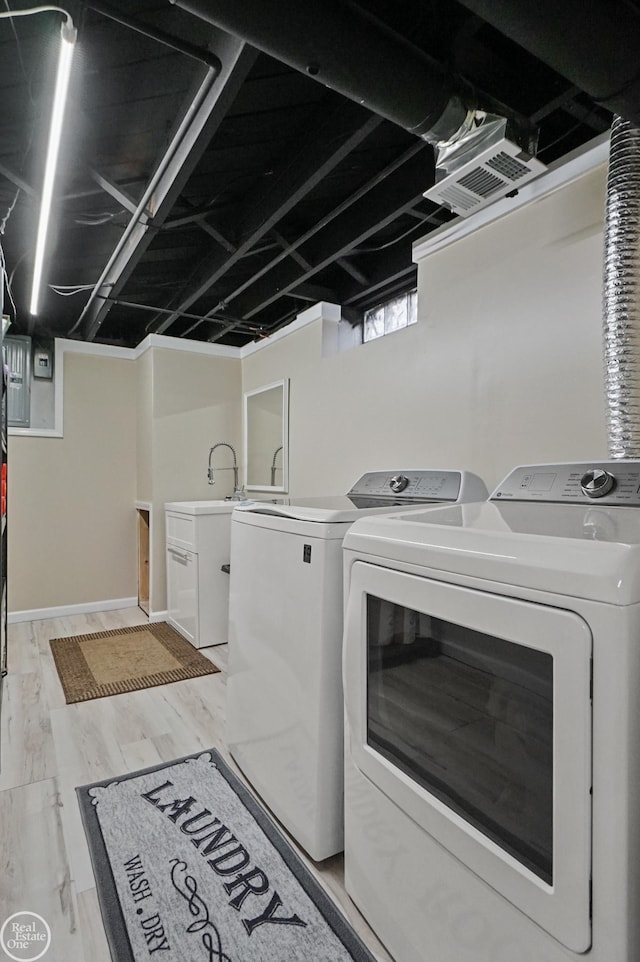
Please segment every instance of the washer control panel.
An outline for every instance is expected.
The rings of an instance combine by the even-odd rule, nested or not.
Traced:
[[[348,493],[348,497],[371,498],[398,498],[400,503],[413,500],[425,502],[431,500],[457,501],[461,485],[461,471],[425,470],[393,472],[368,472],[359,479]]]
[[[640,460],[615,460],[607,461],[521,466],[514,469],[492,494],[490,500],[532,501],[573,503],[585,503],[592,501],[610,505],[640,506]]]
[[[583,493],[588,497],[592,499],[598,499],[604,497],[612,491],[616,483],[615,476],[608,471],[603,469],[591,469],[581,477],[580,485]]]
[[[391,489],[394,493],[398,493],[404,490],[408,486],[409,482],[409,478],[402,474],[398,474],[393,476],[389,481],[389,485]]]

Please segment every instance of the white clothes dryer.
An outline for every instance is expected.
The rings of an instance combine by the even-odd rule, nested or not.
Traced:
[[[466,471],[422,470],[398,472],[369,472],[360,479],[346,496],[304,499],[285,499],[284,503],[255,502],[239,506],[233,511],[231,527],[231,570],[229,616],[229,659],[227,689],[227,742],[231,754],[268,807],[314,860],[322,860],[343,849],[343,708],[341,654],[343,619],[342,541],[355,518],[429,504],[486,498],[488,491],[478,477]]]
[[[518,467],[506,478],[488,501],[360,520],[351,527],[344,541],[346,604],[344,644],[345,744],[345,878],[347,890],[397,962],[579,962],[636,962],[640,957],[640,479],[640,460]]]

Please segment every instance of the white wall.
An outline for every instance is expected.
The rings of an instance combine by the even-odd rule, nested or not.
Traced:
[[[366,470],[429,467],[469,468],[482,476],[490,489],[517,463],[603,458],[607,453],[601,351],[602,224],[604,205],[605,171],[602,166],[565,187],[514,212],[426,258],[418,266],[418,324],[342,353],[322,357],[322,321],[293,332],[243,360],[243,390],[248,390],[283,377],[290,377],[290,493],[301,496],[342,493]]]

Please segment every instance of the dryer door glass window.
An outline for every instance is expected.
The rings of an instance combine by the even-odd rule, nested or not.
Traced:
[[[550,885],[553,880],[553,655],[495,637],[367,595],[367,743]]]

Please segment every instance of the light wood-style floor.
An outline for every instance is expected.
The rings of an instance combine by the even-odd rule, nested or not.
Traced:
[[[146,623],[148,619],[139,607],[124,610],[9,625],[9,672],[4,681],[0,730],[0,926],[13,912],[32,911],[46,919],[52,931],[52,945],[45,958],[50,962],[110,962],[87,846],[75,795],[75,787],[167,761],[203,749],[217,747],[237,772],[225,745],[226,646],[203,650],[221,670],[219,674],[66,706],[48,643],[53,638]],[[330,895],[342,909],[377,959],[387,962],[390,958],[344,892],[342,856],[315,865],[300,852]]]

